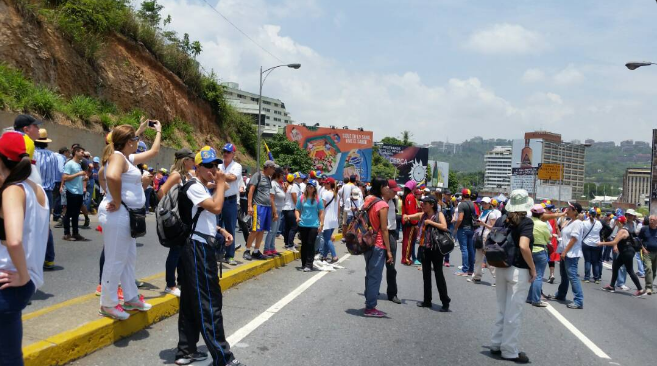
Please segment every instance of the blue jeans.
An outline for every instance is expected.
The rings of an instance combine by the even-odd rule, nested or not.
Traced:
[[[145,197],[145,206],[147,214],[149,211],[150,213],[150,201],[153,190],[153,188],[152,186],[148,186],[144,191]]]
[[[536,278],[530,287],[528,294],[527,301],[531,303],[539,303],[541,299],[541,295],[544,273],[548,262],[547,249],[536,253],[532,253],[532,255],[536,270],[537,274]]]
[[[230,199],[224,200],[224,203],[218,224],[222,227],[232,235],[234,239],[230,246],[225,247],[226,251],[225,258],[234,258],[235,254],[235,244],[236,240],[235,235],[235,229],[237,221],[237,214],[238,212],[236,195]]]
[[[560,266],[561,282],[555,295],[557,299],[565,300],[567,294],[570,282],[574,295],[574,303],[578,306],[583,306],[583,293],[578,275],[578,265],[579,257],[571,258],[567,257],[560,262]]]
[[[637,269],[636,273],[637,275],[642,277],[645,276],[645,270],[643,262],[641,258],[641,254],[640,253],[636,253],[636,256],[635,256],[637,264]]]
[[[52,192],[53,192],[53,201],[51,205],[51,209],[53,210],[53,217],[54,221],[58,221],[60,219],[62,211],[62,197],[60,192],[61,182],[55,182],[55,186]]]
[[[462,255],[462,272],[467,273],[472,273],[474,269],[475,256],[475,252],[473,239],[474,231],[469,227],[464,228],[459,228],[457,231],[457,236],[459,243],[460,248]]]
[[[24,365],[23,361],[22,348],[23,327],[22,326],[22,310],[26,307],[28,302],[35,292],[35,286],[31,280],[27,284],[21,287],[10,287],[0,291],[0,339],[2,339],[2,345],[0,348],[0,365],[15,365],[20,366]]]
[[[383,270],[386,260],[386,250],[377,247],[375,247],[364,253],[364,255],[366,266],[365,287],[366,309],[374,309],[377,305],[377,300],[382,279]]]
[[[179,261],[181,254],[182,247],[178,246],[174,246],[169,248],[169,252],[166,261],[165,268],[165,272],[166,286],[170,288],[176,287],[176,271],[178,267]]]
[[[593,273],[593,280],[600,280],[602,272],[602,247],[597,247],[586,245],[582,245],[582,249],[585,261],[585,265],[584,280],[590,280],[591,268]]]
[[[331,241],[331,237],[335,229],[327,229],[322,232],[324,243],[324,244],[320,251],[323,257],[327,257],[327,256],[330,251],[332,258],[333,258],[337,256],[333,242]]]
[[[279,216],[278,220],[274,221],[272,221],[271,225],[271,229],[267,234],[266,239],[265,237],[264,251],[270,251],[275,250],[275,239],[277,235],[278,231],[279,228],[283,220],[283,216]]]

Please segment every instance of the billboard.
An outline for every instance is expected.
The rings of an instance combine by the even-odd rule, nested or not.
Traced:
[[[511,190],[522,189],[526,190],[530,194],[534,194],[534,188],[536,184],[537,180],[536,181],[537,168],[528,167],[530,168],[512,168]]]
[[[444,188],[448,187],[449,181],[449,163],[430,160],[428,160],[428,165],[431,176],[428,180],[427,184],[429,187]]]
[[[379,154],[397,168],[397,175],[395,178],[398,183],[404,184],[411,179],[419,183],[426,183],[427,178],[428,152],[428,148],[421,148],[413,146],[405,146],[384,144],[380,146]]]
[[[511,189],[524,189],[529,193],[533,195],[537,177],[536,176],[539,166],[542,162],[542,151],[543,145],[541,139],[514,139],[512,147],[512,166]]]
[[[320,170],[325,174],[338,180],[351,175],[356,175],[360,181],[370,182],[371,172],[373,137],[373,131],[364,131],[292,125],[287,125],[285,131],[288,140],[297,142],[301,148],[307,151],[313,162],[313,168]]]

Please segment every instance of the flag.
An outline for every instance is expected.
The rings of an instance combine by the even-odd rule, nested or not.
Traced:
[[[274,161],[274,159],[273,155],[269,149],[268,145],[263,141],[268,157],[269,160]]]

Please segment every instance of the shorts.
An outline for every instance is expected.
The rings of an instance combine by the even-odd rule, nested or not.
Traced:
[[[270,231],[271,227],[272,219],[272,208],[269,206],[253,205],[253,209],[252,232],[259,232]]]

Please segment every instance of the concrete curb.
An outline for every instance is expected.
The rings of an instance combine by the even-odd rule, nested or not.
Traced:
[[[177,313],[179,308],[179,299],[172,295],[164,295],[148,301],[154,306],[147,312],[131,312],[131,317],[124,321],[118,321],[103,317],[45,339],[29,345],[23,348],[25,366],[63,365],[113,343]],[[240,283],[264,273],[272,269],[280,267],[300,258],[300,253],[286,252],[280,257],[265,261],[254,261],[224,273],[221,283],[222,292]],[[78,302],[70,300],[69,305],[73,305]],[[62,305],[53,305],[58,308]],[[43,314],[48,312],[44,309]]]

